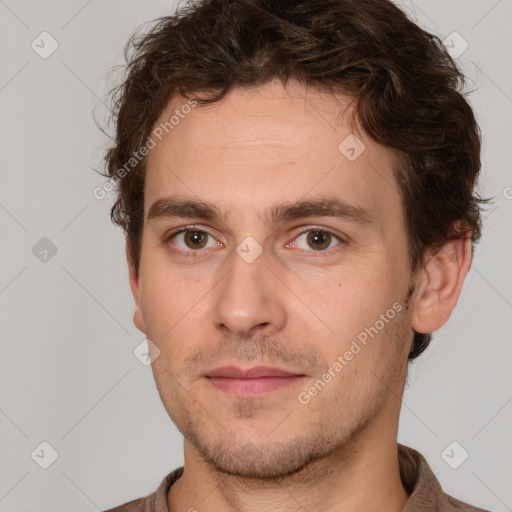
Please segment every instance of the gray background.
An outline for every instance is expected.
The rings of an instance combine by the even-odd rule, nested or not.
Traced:
[[[150,368],[141,363],[132,352],[145,338],[132,324],[132,307],[122,233],[108,221],[112,195],[101,201],[94,198],[91,191],[105,182],[92,168],[99,168],[108,139],[98,131],[91,114],[104,121],[106,112],[102,101],[113,82],[106,74],[113,65],[122,63],[122,45],[139,25],[172,11],[176,3],[160,0],[142,2],[133,0],[0,0],[0,91],[1,169],[0,208],[2,263],[0,270],[1,353],[0,358],[0,511],[100,511],[154,491],[166,473],[183,464],[181,436],[170,421],[157,394]],[[512,0],[415,0],[401,3],[422,26],[444,39],[456,30],[470,45],[459,59],[475,92],[470,96],[484,135],[482,194],[495,197],[495,203],[485,214],[484,234],[456,311],[425,354],[411,367],[401,415],[399,441],[422,452],[446,491],[460,499],[493,511],[512,510],[512,380],[511,376],[512,276],[510,269],[512,203],[511,146],[512,81],[510,68]],[[44,60],[30,45],[45,30],[58,42],[58,49]],[[470,457],[456,470],[449,466],[441,454],[454,440],[459,444],[451,454],[457,460],[466,449]],[[59,455],[47,470],[40,467],[52,455],[42,442],[47,441]],[[46,236],[58,251],[53,255],[49,243]]]

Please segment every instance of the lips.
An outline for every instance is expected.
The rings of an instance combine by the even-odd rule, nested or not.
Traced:
[[[233,366],[225,366],[214,369],[207,374],[208,378],[217,377],[221,377],[239,379],[249,379],[271,377],[284,377],[305,376],[302,374],[298,374],[274,367],[261,366],[245,369],[240,368]]]
[[[307,377],[303,374],[294,373],[280,368],[263,366],[243,369],[235,366],[223,366],[210,371],[206,376],[209,383],[218,390],[233,396],[249,398],[262,398],[278,390],[292,385],[296,385]]]

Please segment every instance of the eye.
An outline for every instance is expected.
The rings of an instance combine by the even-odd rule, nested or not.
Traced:
[[[171,233],[164,239],[164,243],[174,246],[177,249],[171,248],[174,252],[183,254],[187,256],[191,256],[195,253],[200,253],[202,249],[207,249],[224,247],[222,243],[217,241],[211,234],[195,226],[183,226],[185,227]],[[345,242],[341,237],[327,230],[309,227],[305,229],[291,242],[286,245],[287,248],[292,247],[311,252],[311,249],[316,252],[324,252]]]
[[[216,241],[209,233],[203,230],[191,226],[189,227],[185,227],[178,231],[171,233],[165,240],[166,243],[173,241],[173,244],[181,251],[188,252],[196,250],[211,248],[216,247],[222,247],[221,243]]]
[[[315,228],[309,228],[303,231],[294,241],[294,242],[299,249],[308,250],[312,248],[315,251],[319,251],[323,252],[332,247],[334,242],[338,240],[338,245],[343,241],[340,237],[326,230]],[[289,247],[290,243],[286,246]]]

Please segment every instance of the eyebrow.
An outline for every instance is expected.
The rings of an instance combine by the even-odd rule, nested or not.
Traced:
[[[282,203],[271,208],[265,213],[263,220],[270,225],[310,217],[331,217],[363,225],[372,223],[372,218],[368,210],[348,203],[338,198],[327,197],[310,200]],[[189,199],[181,199],[177,197],[164,197],[155,201],[149,209],[147,217],[148,221],[155,219],[186,218],[199,218],[205,220],[222,222],[223,217],[222,213],[214,204],[204,201]]]

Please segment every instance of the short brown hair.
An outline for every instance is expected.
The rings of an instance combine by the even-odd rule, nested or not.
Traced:
[[[396,150],[399,160],[396,177],[402,196],[412,271],[422,265],[427,252],[441,247],[451,238],[471,235],[473,245],[481,236],[480,203],[485,202],[474,190],[480,167],[480,132],[472,110],[462,93],[464,78],[438,37],[421,29],[389,0],[201,0],[180,6],[174,15],[158,19],[150,31],[142,35],[134,34],[125,46],[126,79],[110,92],[114,99],[113,115],[116,125],[115,145],[108,150],[105,158],[107,175],[118,184],[118,196],[111,212],[112,221],[122,227],[128,239],[132,262],[138,270],[143,226],[145,157],[128,172],[118,172],[144,143],[168,102],[179,95],[188,98],[201,92],[200,105],[221,100],[232,88],[262,85],[277,77],[285,85],[290,79],[334,93],[341,93],[353,99],[357,120],[364,131],[376,141]],[[422,353],[430,342],[432,335],[415,333],[410,361]]]

